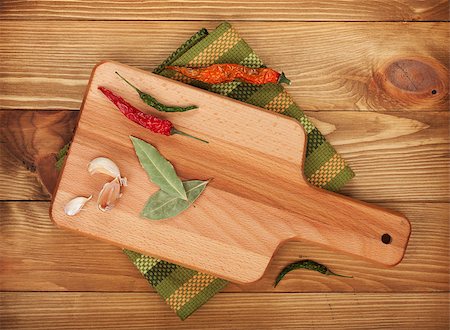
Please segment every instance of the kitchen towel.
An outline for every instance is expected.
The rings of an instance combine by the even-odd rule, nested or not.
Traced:
[[[350,168],[288,94],[280,84],[270,84],[258,86],[240,82],[233,82],[214,85],[210,85],[187,78],[171,70],[164,69],[166,65],[189,66],[206,66],[216,63],[237,63],[250,67],[256,68],[264,66],[263,62],[230,24],[225,21],[210,33],[205,29],[201,29],[166,59],[154,72],[158,74],[254,105],[295,118],[304,128],[308,138],[304,172],[310,183],[316,186],[332,191],[337,191],[355,175]],[[227,285],[227,281],[168,262],[128,250],[124,250],[133,263],[169,306],[181,319],[185,319]]]

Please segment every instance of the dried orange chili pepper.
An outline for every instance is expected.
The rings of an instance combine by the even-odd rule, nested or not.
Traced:
[[[286,78],[283,72],[280,73],[270,68],[251,68],[237,64],[216,64],[206,67],[196,67],[198,68],[191,67],[167,66],[166,68],[176,71],[187,77],[207,83],[212,84],[216,84],[238,80],[257,85],[260,85],[268,83],[283,83],[290,84],[290,80]]]

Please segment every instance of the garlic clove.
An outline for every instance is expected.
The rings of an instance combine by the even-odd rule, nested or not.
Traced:
[[[99,173],[102,173],[110,176],[114,178],[119,178],[120,185],[127,186],[127,179],[121,177],[120,171],[118,167],[113,161],[108,158],[104,157],[97,157],[90,162],[88,166],[88,171],[91,175]]]
[[[108,211],[112,209],[117,201],[121,196],[121,187],[122,185],[120,177],[117,177],[111,181],[105,184],[99,194],[97,202],[98,208],[102,211]]]
[[[90,162],[88,166],[88,170],[91,175],[98,173],[102,173],[110,176],[114,178],[116,177],[120,177],[120,171],[118,167],[113,161],[108,158],[104,157],[99,157],[94,159]]]
[[[75,215],[81,211],[81,210],[84,206],[92,197],[92,195],[91,194],[88,198],[81,196],[75,198],[71,200],[64,206],[64,210],[65,214],[71,216]]]

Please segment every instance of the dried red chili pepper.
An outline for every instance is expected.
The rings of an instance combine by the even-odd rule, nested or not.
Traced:
[[[155,133],[164,135],[168,136],[176,134],[187,136],[198,140],[207,143],[209,142],[188,134],[181,131],[177,130],[169,120],[162,119],[152,115],[144,113],[126,101],[121,97],[115,94],[110,90],[104,87],[100,86],[97,88],[112,102],[113,102],[122,114],[132,121],[146,128]]]
[[[269,68],[251,68],[237,64],[215,64],[207,67],[200,67],[196,68],[192,67],[168,66],[166,68],[176,71],[187,77],[207,83],[212,84],[216,84],[238,80],[257,85],[269,83],[283,83],[290,84],[290,80],[286,78],[283,72],[281,73]]]

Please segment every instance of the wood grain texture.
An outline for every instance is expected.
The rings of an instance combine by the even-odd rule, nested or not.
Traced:
[[[392,1],[382,0],[371,0],[362,2],[355,0],[346,1],[342,0],[333,1],[329,0],[317,2],[312,0],[304,1],[269,0],[257,1],[245,0],[223,1],[200,1],[196,0],[166,1],[151,0],[145,1],[109,0],[105,1],[73,0],[56,1],[46,0],[33,1],[21,0],[3,0],[0,17],[8,19],[44,19],[105,20],[204,20],[255,21],[259,20],[270,21],[425,21],[448,20],[448,1],[442,0],[396,0]]]
[[[0,113],[0,139],[1,143],[0,172],[0,178],[5,188],[10,186],[10,189],[2,189],[0,193],[0,199],[48,199],[48,189],[52,193],[58,175],[55,171],[56,154],[60,148],[71,140],[78,112],[51,112],[26,112],[19,116],[4,112]],[[45,179],[40,183],[39,176]]]
[[[450,159],[448,147],[449,142],[449,112],[392,112],[386,113],[343,111],[307,112],[307,114],[354,169],[357,175],[344,189],[344,193],[355,198],[371,202],[396,201],[421,201],[446,202],[450,198],[448,170]],[[0,133],[4,155],[1,159],[0,178],[5,188],[0,191],[0,200],[49,200],[49,195],[43,189],[34,172],[54,166],[52,157],[72,136],[72,132],[77,116],[77,112],[37,111],[0,111]],[[46,174],[43,179],[47,186],[54,184],[53,174]]]
[[[51,217],[58,226],[126,248],[157,257],[238,283],[251,283],[262,277],[273,255],[281,244],[289,240],[304,240],[375,262],[385,266],[395,266],[403,258],[411,230],[408,220],[402,214],[335,194],[310,185],[303,174],[303,163],[306,152],[306,133],[298,122],[289,117],[271,112],[116,62],[102,62],[93,71],[87,89],[75,135],[52,202]],[[162,221],[150,221],[139,216],[149,196],[159,188],[145,179],[147,175],[136,156],[130,136],[138,137],[152,144],[173,164],[179,176],[185,179],[212,179],[206,189],[192,207],[173,218]],[[137,86],[146,86],[161,102],[182,105],[194,104],[199,108],[184,114],[162,114],[153,109],[152,113],[170,120],[180,130],[209,141],[204,143],[181,136],[170,137],[155,134],[125,118],[98,88],[102,86],[111,89],[133,104],[142,104],[138,94],[118,77],[115,71],[128,78]],[[85,170],[91,160],[100,156],[114,159],[128,179],[128,184],[120,201],[111,212],[102,213],[96,207],[85,207],[82,212],[73,217],[65,215],[64,206],[75,196],[95,195],[102,184]],[[389,235],[389,243],[382,242],[381,235]],[[226,117],[221,113],[226,109]]]
[[[222,20],[231,20],[243,36],[268,65],[287,71],[295,84],[289,88],[295,99],[308,113],[356,171],[357,177],[344,189],[344,193],[372,202],[398,201],[382,205],[404,212],[413,222],[411,245],[405,260],[397,268],[385,270],[298,242],[288,243],[279,251],[266,276],[252,286],[228,285],[226,293],[218,295],[185,322],[180,322],[156,293],[151,293],[147,282],[117,248],[58,230],[49,222],[47,202],[0,203],[0,290],[31,291],[114,291],[118,293],[56,293],[0,292],[0,328],[7,328],[180,328],[344,328],[395,328],[448,329],[449,269],[448,259],[449,167],[448,96],[439,90],[429,96],[434,87],[448,85],[449,48],[448,23],[403,23],[399,21],[449,21],[447,0],[296,1],[202,1],[70,0],[50,1],[2,0],[0,4],[0,110],[0,122],[2,133],[0,140],[0,199],[48,200],[49,195],[37,178],[38,171],[49,188],[54,184],[53,153],[70,138],[77,113],[17,111],[27,109],[78,110],[90,70],[97,61],[108,58],[151,70],[195,31],[204,26],[211,30]],[[352,283],[306,271],[291,272],[275,290],[271,286],[279,269],[301,256],[318,260],[339,272],[355,275]],[[350,294],[281,294],[272,292],[345,291]],[[371,23],[289,23],[285,21],[378,21]],[[126,22],[122,20],[156,20],[160,22]],[[144,291],[134,295],[119,291]],[[371,110],[364,113],[349,110]],[[277,21],[254,23],[248,21]]]
[[[449,290],[449,205],[445,203],[383,203],[381,205],[404,213],[412,222],[413,231],[405,258],[398,266],[387,269],[347,256],[331,252],[304,242],[290,242],[282,246],[275,256],[264,276],[254,284],[248,285],[229,284],[226,288],[226,292],[391,292],[432,292]],[[0,291],[150,291],[148,283],[118,248],[62,230],[53,225],[48,214],[49,202],[1,202],[0,209],[2,216],[1,227],[0,252],[2,256],[0,263]],[[273,285],[276,276],[283,267],[300,258],[308,258],[322,262],[338,273],[353,275],[353,279],[325,276],[311,271],[301,270],[290,273],[274,290]]]
[[[305,329],[323,328],[328,329],[345,328],[366,329],[370,328],[385,329],[446,329],[448,325],[448,293],[418,294],[324,294],[233,294],[220,293],[188,319],[181,323],[174,314],[161,303],[161,298],[155,295],[130,293],[2,293],[3,306],[0,307],[0,321],[9,329],[105,328],[126,329],[132,328],[161,329]]]
[[[235,28],[268,65],[285,72],[294,84],[288,88],[295,101],[307,110],[372,110],[376,111],[449,110],[448,91],[449,36],[448,23],[333,23],[327,22],[307,23],[285,22],[281,30],[279,23],[236,22]],[[79,109],[84,90],[92,67],[101,60],[110,59],[149,70],[157,66],[175,49],[201,27],[214,28],[218,22],[143,22],[49,21],[1,21],[0,29],[0,109]]]

